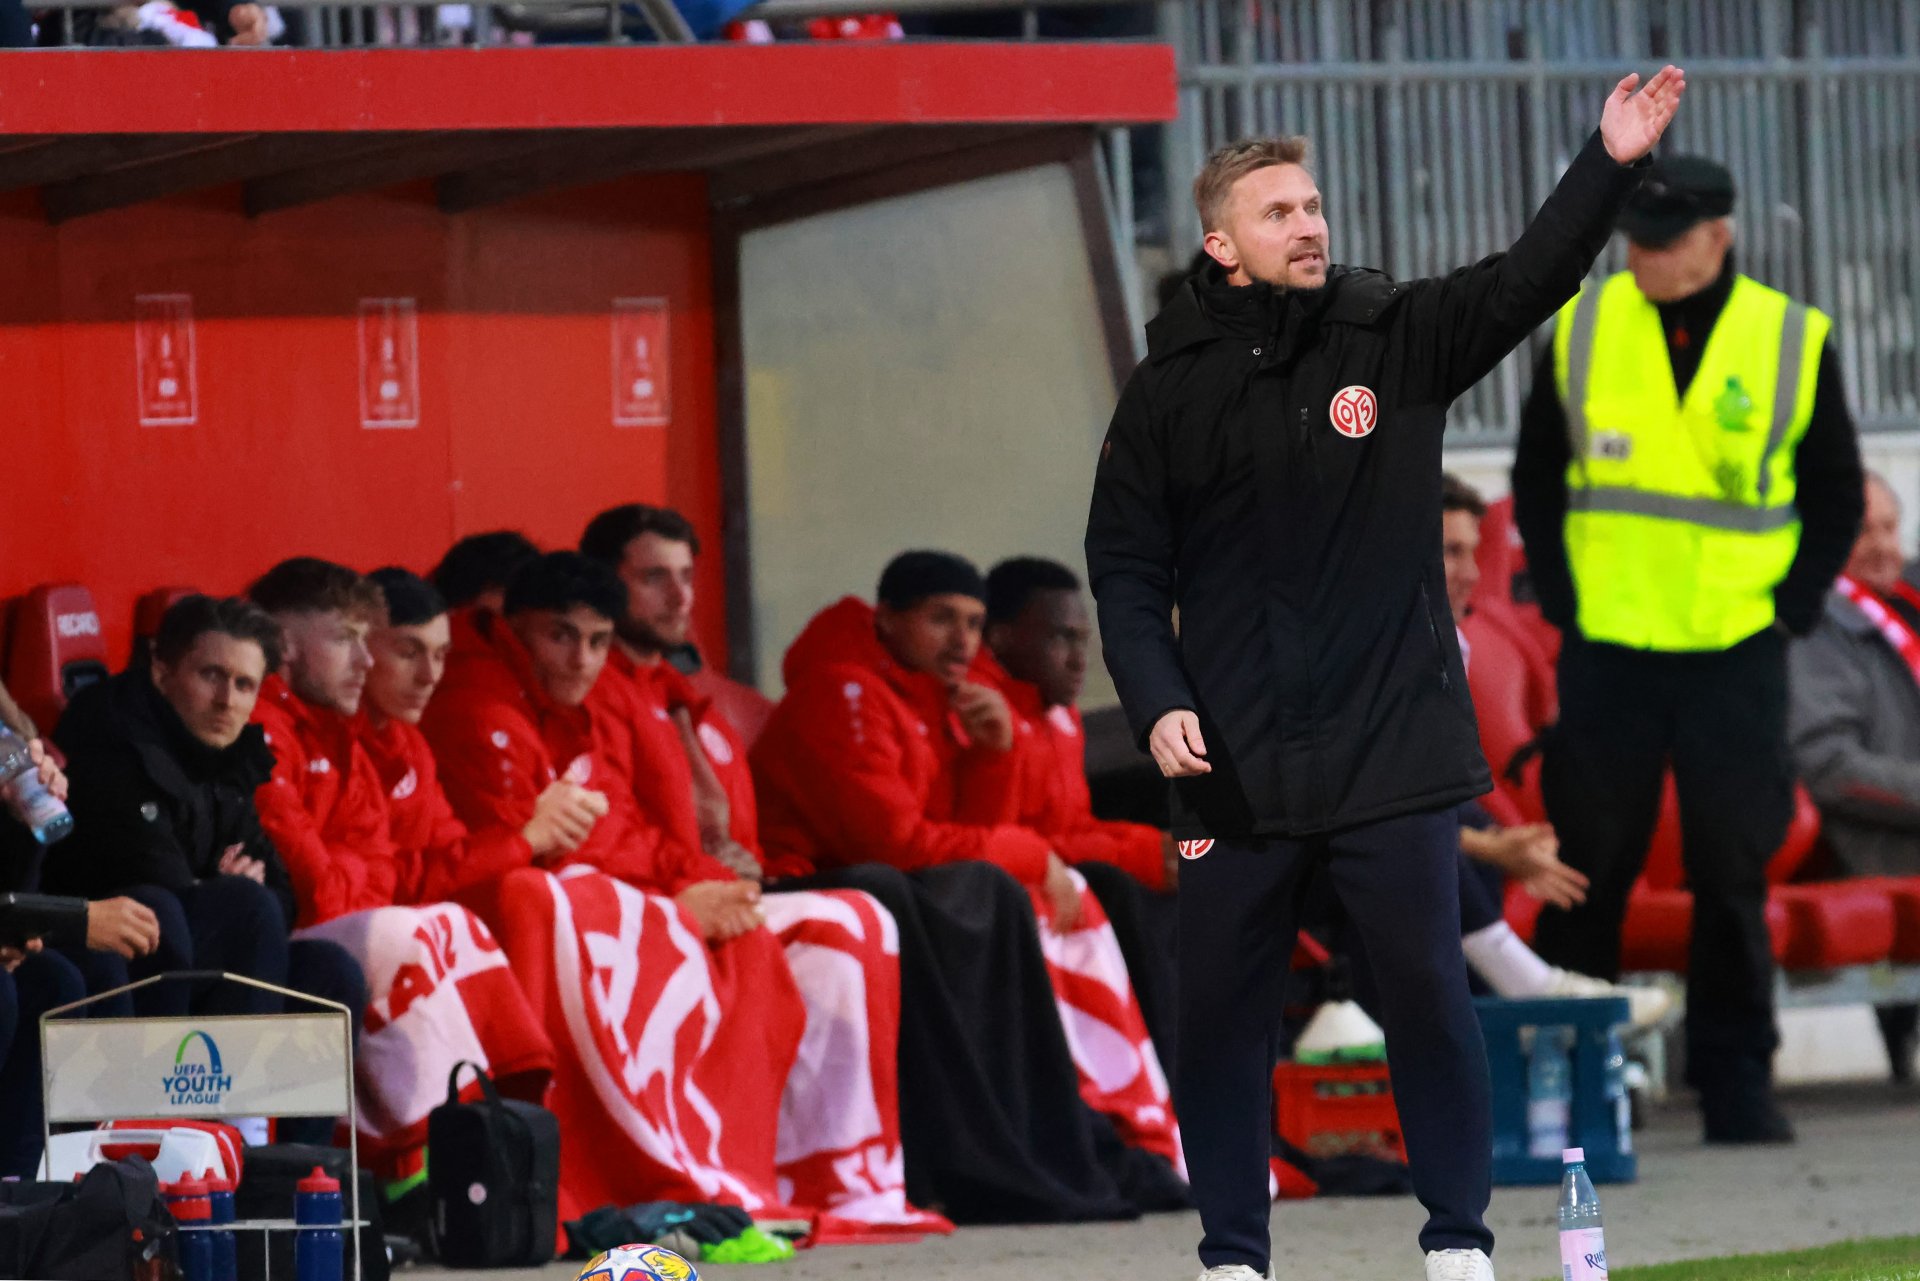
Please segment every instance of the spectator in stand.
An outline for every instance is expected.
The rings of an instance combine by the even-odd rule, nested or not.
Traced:
[[[970,562],[945,552],[915,551],[897,556],[880,577],[878,607],[847,597],[815,617],[785,656],[788,692],[751,753],[770,868],[793,875],[868,863],[884,863],[911,874],[973,861],[993,863],[1025,885],[1042,925],[1039,935],[1057,1000],[1071,1012],[1063,1023],[1086,1103],[1108,1118],[1125,1142],[1183,1171],[1166,1082],[1131,989],[1123,957],[1097,901],[1041,834],[1020,825],[1014,717],[1002,694],[971,679],[985,616],[985,583]]]
[[[1798,771],[1820,810],[1822,843],[1842,876],[1920,876],[1920,592],[1901,578],[1900,501],[1882,476],[1868,472],[1864,488],[1865,515],[1860,534],[1812,632],[1789,647],[1789,737]],[[1877,1010],[1894,1080],[1914,1079],[1917,1007],[1906,1003]]]
[[[577,847],[552,851],[463,896],[497,932],[559,1050],[552,1106],[570,1132],[594,1133],[596,1141],[562,1146],[562,1205],[577,1211],[640,1199],[737,1202],[752,1211],[779,1206],[774,1152],[782,1099],[803,1033],[806,1009],[778,942],[764,926],[758,888],[702,853],[669,841],[635,810],[628,731],[590,699],[626,610],[625,589],[611,570],[572,552],[555,552],[530,560],[512,577],[499,614],[482,608],[456,616],[447,675],[421,720],[452,807],[471,830],[519,829],[533,819],[541,793],[562,776],[595,794],[602,811]]]
[[[1004,694],[1019,722],[1018,744],[1022,755],[1019,821],[1046,837],[1092,888],[1113,926],[1145,1018],[1163,1063],[1172,1061],[1174,1025],[1173,961],[1177,939],[1177,905],[1173,898],[1179,860],[1170,834],[1142,824],[1096,819],[1086,775],[1084,728],[1077,705],[1083,687],[1092,628],[1077,575],[1056,561],[1017,557],[997,564],[987,575],[985,643],[976,664],[976,674]]]
[[[552,1067],[552,1049],[488,929],[461,907],[442,901],[439,882],[421,864],[430,855],[452,859],[464,854],[463,832],[447,832],[448,844],[434,849],[397,847],[387,801],[390,792],[409,818],[443,800],[430,772],[383,779],[360,735],[393,728],[388,711],[361,705],[370,685],[392,695],[398,663],[376,664],[368,632],[378,628],[383,655],[436,641],[430,630],[392,627],[380,585],[343,566],[312,558],[294,558],[274,567],[251,587],[250,595],[283,628],[286,676],[269,676],[254,714],[276,759],[271,778],[255,793],[263,827],[291,864],[301,938],[327,940],[353,956],[368,978],[369,1002],[357,1064],[363,1155],[396,1200],[424,1183],[427,1115],[444,1096],[442,1084],[463,1060],[494,1073],[504,1091],[533,1101],[541,1096]],[[388,706],[406,712],[401,695]]]
[[[427,576],[450,608],[456,610],[477,606],[498,613],[502,606],[506,587],[517,570],[540,555],[539,549],[518,531],[501,530],[467,536],[456,542]]]
[[[274,762],[261,728],[249,722],[260,692],[282,660],[280,628],[245,600],[195,595],[175,603],[161,620],[149,667],[129,670],[76,693],[53,736],[69,762],[75,831],[47,863],[49,888],[101,900],[119,894],[145,905],[159,924],[158,946],[152,946],[145,916],[119,909],[118,942],[132,978],[181,969],[223,970],[336,1001],[358,1014],[365,1008],[365,983],[359,967],[336,943],[288,937],[296,909],[293,882],[254,805],[255,790],[271,778]],[[152,985],[133,995],[142,1016],[279,1013],[284,1007],[280,996],[229,983],[200,988],[176,982]],[[288,1122],[281,1132],[327,1140],[331,1121]],[[89,976],[94,990],[121,977],[96,973]],[[82,964],[101,965],[103,954],[95,950]]]

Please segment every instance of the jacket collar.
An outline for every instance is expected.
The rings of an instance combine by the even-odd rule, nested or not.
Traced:
[[[1329,268],[1327,285],[1320,289],[1289,291],[1258,280],[1242,287],[1228,284],[1222,267],[1210,261],[1203,269],[1188,278],[1147,328],[1149,362],[1159,363],[1187,349],[1221,339],[1268,342],[1276,358],[1287,359],[1315,333],[1323,320],[1366,324],[1381,316],[1402,290],[1382,273],[1336,265]]]
[[[271,777],[273,758],[260,725],[250,722],[232,745],[217,750],[195,738],[143,669],[130,669],[111,678],[94,698],[74,704],[81,712],[71,733],[61,735],[70,754],[118,740],[134,753],[151,782],[172,793],[207,782],[229,782],[249,791]]]

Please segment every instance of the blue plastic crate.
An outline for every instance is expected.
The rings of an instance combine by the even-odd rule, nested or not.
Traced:
[[[1615,1117],[1605,1098],[1605,1061],[1609,1031],[1629,1023],[1628,1003],[1624,997],[1509,1000],[1492,998],[1476,1000],[1488,1052],[1493,1120],[1493,1181],[1499,1185],[1551,1185],[1561,1181],[1562,1161],[1530,1156],[1527,1121],[1529,1056],[1523,1044],[1523,1028],[1567,1027],[1574,1032],[1571,1056],[1573,1093],[1568,1146],[1584,1148],[1588,1174],[1597,1185],[1637,1180],[1637,1156],[1619,1143]]]

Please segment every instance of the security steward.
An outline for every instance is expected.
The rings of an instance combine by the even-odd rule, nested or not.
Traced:
[[[1173,823],[1180,847],[1177,1100],[1208,1281],[1261,1281],[1270,1265],[1268,1176],[1272,1048],[1304,885],[1326,874],[1358,930],[1380,989],[1382,1022],[1414,1188],[1430,1217],[1420,1235],[1427,1281],[1491,1281],[1489,1080],[1459,943],[1457,804],[1490,789],[1447,597],[1441,544],[1442,438],[1447,408],[1573,295],[1599,253],[1685,88],[1681,71],[1667,67],[1636,95],[1630,76],[1607,99],[1599,127],[1511,250],[1443,277],[1399,283],[1377,272],[1329,266],[1327,225],[1302,138],[1253,140],[1215,152],[1194,185],[1211,266],[1184,286],[1148,328],[1148,354],[1122,391],[1097,467],[1085,546],[1106,658],[1134,734],[1173,783]]]
[[[1675,156],[1660,159],[1619,221],[1628,239],[1627,270],[1586,288],[1564,308],[1524,409],[1512,482],[1516,517],[1543,615],[1562,631],[1559,723],[1545,744],[1542,792],[1566,862],[1591,879],[1585,905],[1542,914],[1535,946],[1550,962],[1605,978],[1618,976],[1625,905],[1646,856],[1668,767],[1678,791],[1686,875],[1694,897],[1687,980],[1687,1079],[1699,1091],[1707,1143],[1790,1143],[1793,1130],[1772,1097],[1773,967],[1765,918],[1766,866],[1791,821],[1793,776],[1785,732],[1787,637],[1812,630],[1862,516],[1862,466],[1825,315],[1736,271],[1732,256],[1734,185],[1728,169],[1706,158]]]

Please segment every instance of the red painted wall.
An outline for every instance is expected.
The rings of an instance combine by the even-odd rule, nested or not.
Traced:
[[[455,217],[439,214],[424,186],[331,201],[248,220],[233,189],[47,225],[30,197],[0,202],[0,423],[0,598],[45,581],[76,579],[94,591],[115,662],[127,651],[133,600],[148,587],[177,582],[229,593],[287,554],[317,554],[367,569],[393,562],[424,571],[456,536],[494,527],[517,526],[545,546],[571,545],[592,513],[620,501],[672,502],[707,534],[697,622],[715,663],[725,667],[708,226],[704,181],[694,176],[643,177]],[[199,418],[193,426],[139,425],[133,298],[161,292],[193,295]],[[416,428],[368,430],[360,424],[359,301],[363,296],[418,299],[420,418]],[[613,426],[611,300],[655,296],[670,300],[672,421],[665,428]]]

